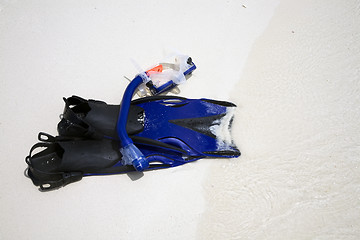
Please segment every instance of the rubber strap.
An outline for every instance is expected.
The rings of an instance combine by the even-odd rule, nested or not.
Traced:
[[[31,165],[30,159],[32,158],[32,153],[36,148],[43,147],[48,147],[49,145],[49,143],[44,143],[40,142],[38,143],[37,143],[31,147],[30,151],[28,156],[26,156],[25,161],[30,167]]]

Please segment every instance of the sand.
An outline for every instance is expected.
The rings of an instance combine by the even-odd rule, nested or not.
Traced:
[[[234,136],[243,153],[241,159],[219,164],[205,179],[207,206],[202,219],[200,236],[204,239],[358,239],[360,235],[360,168],[359,155],[360,129],[359,125],[360,109],[360,71],[360,52],[359,1],[312,1],[285,1],[280,4],[266,31],[255,42],[240,80],[231,95],[239,105],[236,115]]]
[[[0,239],[262,239],[358,239],[360,235],[359,144],[359,79],[360,71],[359,18],[360,1],[261,1],[168,1],[146,2],[90,1],[86,2],[54,1],[0,1],[0,150],[1,154]],[[234,101],[238,106],[235,116],[233,136],[243,155],[237,159],[204,160],[176,168],[146,173],[141,178],[125,175],[88,178],[53,192],[41,193],[23,175],[26,165],[23,160],[41,130],[56,135],[56,124],[63,108],[62,97],[75,94],[88,98],[101,99],[111,103],[119,103],[127,82],[122,76],[132,77],[137,73],[129,59],[133,58],[144,67],[152,65],[173,48],[192,56],[198,68],[189,82],[181,87],[181,96],[196,98],[203,97]]]

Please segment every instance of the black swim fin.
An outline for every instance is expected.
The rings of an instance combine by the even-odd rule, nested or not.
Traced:
[[[99,175],[118,174],[132,172],[136,171],[132,165],[121,165],[121,159],[122,155],[119,151],[119,147],[118,142],[105,138],[97,139],[71,138],[58,136],[54,137],[41,131],[38,136],[39,143],[35,144],[31,149],[29,155],[25,158],[28,165],[27,174],[36,186],[40,186],[43,191],[56,189],[71,183],[81,180],[83,176]],[[149,162],[149,167],[146,171],[178,166],[196,160],[195,158],[191,159],[186,159],[182,157],[182,152],[178,150],[168,151],[158,148],[159,155],[145,155]],[[35,154],[33,152],[39,149],[43,149]]]

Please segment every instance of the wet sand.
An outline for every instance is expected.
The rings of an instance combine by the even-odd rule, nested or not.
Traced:
[[[243,154],[240,159],[214,163],[211,173],[205,176],[207,207],[202,217],[199,233],[202,239],[358,239],[360,235],[360,161],[360,129],[359,125],[360,109],[360,54],[359,1],[282,1],[264,34],[254,44],[242,75],[231,96],[238,105],[233,134]]]

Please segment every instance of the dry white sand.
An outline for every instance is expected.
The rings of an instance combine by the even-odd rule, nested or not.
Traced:
[[[359,33],[359,1],[283,1],[194,1],[106,1],[73,1],[0,1],[0,183],[0,239],[280,239],[356,239],[360,236],[359,141],[359,90],[360,65]],[[59,190],[41,194],[22,173],[26,166],[23,160],[40,130],[56,135],[56,124],[63,107],[61,97],[77,94],[86,98],[102,99],[113,104],[119,102],[127,82],[121,76],[133,76],[136,72],[128,58],[134,58],[145,67],[164,57],[162,51],[172,47],[191,55],[198,67],[190,82],[182,86],[182,96],[195,98],[204,97],[231,100],[238,104],[233,135],[243,154],[240,158],[229,160],[204,160],[176,168],[146,173],[142,178],[134,181],[126,175],[87,178]]]

